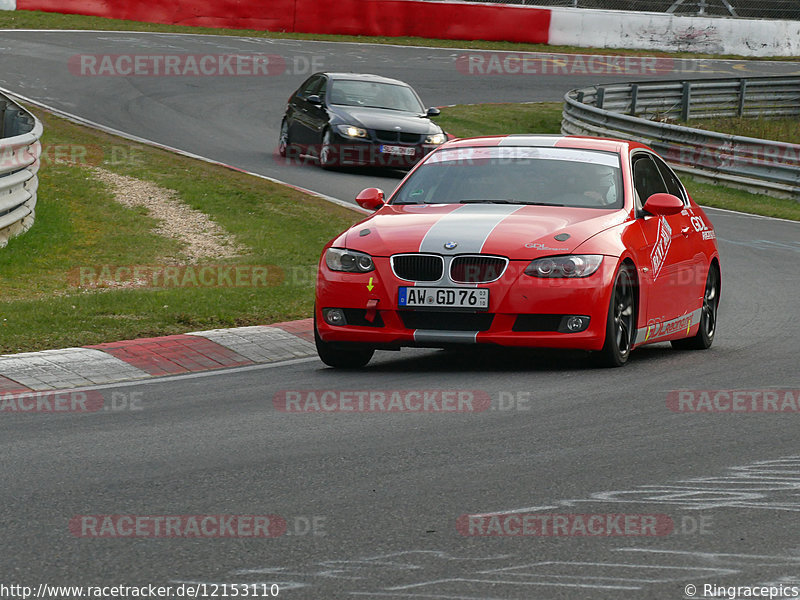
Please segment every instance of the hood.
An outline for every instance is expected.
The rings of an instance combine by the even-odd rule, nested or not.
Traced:
[[[362,127],[368,129],[373,129],[394,131],[396,127],[400,127],[402,132],[417,134],[439,133],[441,129],[427,118],[423,117],[416,113],[370,108],[335,106],[329,109],[345,123]]]
[[[529,260],[542,256],[570,253],[584,241],[601,231],[625,221],[627,216],[624,210],[604,210],[581,208],[483,204],[449,204],[445,205],[387,205],[346,233],[346,247],[376,256],[385,256],[405,252],[428,252],[448,255],[481,253],[505,256],[513,260]],[[454,242],[456,246],[450,249],[444,247]],[[555,239],[556,235],[567,238],[560,241]]]

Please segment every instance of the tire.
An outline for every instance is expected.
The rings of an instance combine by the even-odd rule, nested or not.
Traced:
[[[289,148],[291,145],[289,133],[288,123],[285,118],[281,123],[281,127],[279,137],[278,152],[281,157],[287,157],[287,154],[290,154]]]
[[[371,359],[375,351],[372,347],[360,344],[352,343],[331,343],[325,342],[320,338],[317,328],[315,318],[314,325],[315,343],[318,354],[323,363],[331,367],[343,369],[354,369],[361,368],[367,365]]]
[[[620,367],[627,363],[635,339],[636,313],[636,285],[633,270],[629,264],[623,264],[618,270],[614,280],[607,319],[604,347],[599,351],[592,354],[592,359],[597,365],[605,367]]]
[[[721,284],[720,274],[717,266],[712,264],[707,277],[701,312],[700,324],[697,333],[692,337],[671,341],[672,348],[680,350],[702,350],[710,348],[715,336]]]
[[[335,146],[331,142],[330,130],[326,129],[323,135],[322,141],[319,152],[319,163],[322,168],[327,169],[331,169],[337,166]]]

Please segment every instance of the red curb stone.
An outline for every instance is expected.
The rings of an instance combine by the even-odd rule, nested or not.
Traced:
[[[252,361],[227,348],[201,336],[183,335],[175,335],[155,338],[145,338],[87,346],[110,354],[154,376],[178,374],[254,364]]]
[[[314,340],[313,323],[313,318],[299,320],[279,323],[270,325],[270,327],[280,328],[288,333],[290,333],[308,341],[313,342]]]
[[[33,391],[29,388],[12,380],[0,375],[0,394],[14,394],[28,392]]]

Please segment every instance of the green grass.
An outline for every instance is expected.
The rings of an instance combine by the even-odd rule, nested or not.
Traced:
[[[531,133],[560,134],[561,112],[561,103],[533,103],[529,104],[498,104],[445,107],[437,121],[449,132],[458,137],[468,137],[480,135]],[[696,181],[689,177],[681,177],[688,191],[697,202],[703,205],[761,215],[796,220],[800,220],[800,202],[789,200],[772,198],[767,196]],[[798,135],[796,129],[793,134]]]
[[[800,144],[800,117],[771,119],[763,118],[735,118],[693,119],[686,122],[686,126],[735,135],[787,142],[796,144]]]
[[[313,281],[320,249],[328,240],[360,218],[356,213],[268,181],[159,150],[135,144],[35,111],[44,124],[43,148],[66,147],[88,150],[88,161],[64,165],[47,154],[39,174],[40,181],[35,225],[25,234],[12,240],[0,253],[0,352],[5,353],[87,344],[213,328],[262,324],[310,316],[313,302]],[[242,256],[224,261],[208,260],[202,264],[274,265],[287,275],[280,285],[228,287],[77,288],[73,275],[80,266],[98,270],[104,265],[158,265],[177,262],[163,257],[180,257],[181,243],[154,233],[155,222],[142,209],[119,206],[108,189],[94,178],[87,163],[100,164],[106,169],[155,182],[178,193],[181,200],[206,213],[248,249]]]
[[[601,49],[526,43],[500,42],[477,40],[451,40],[408,37],[383,37],[292,33],[288,32],[182,26],[120,20],[89,16],[18,10],[14,11],[0,11],[0,29],[74,29],[206,34],[290,39],[422,46],[427,47],[462,48],[485,50],[529,51],[559,53],[575,53],[584,54],[669,56],[683,58],[743,58],[733,55],[715,55],[684,52],[666,52],[617,49]],[[758,60],[792,60],[786,57],[761,58]]]

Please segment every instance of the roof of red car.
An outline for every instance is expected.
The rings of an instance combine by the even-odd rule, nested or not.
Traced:
[[[636,147],[646,147],[636,142],[616,139],[559,135],[519,134],[517,135],[509,135],[478,137],[452,140],[446,143],[446,147],[452,148],[501,146],[563,147],[614,152],[618,153],[622,151]]]

